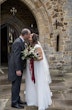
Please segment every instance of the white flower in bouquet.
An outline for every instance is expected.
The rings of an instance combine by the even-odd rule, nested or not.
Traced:
[[[28,54],[28,48],[26,49],[21,52],[22,54],[22,60],[24,60]]]
[[[34,48],[30,47],[26,48],[23,52],[22,50],[22,60],[31,58],[36,59],[38,59],[38,54],[36,53]]]

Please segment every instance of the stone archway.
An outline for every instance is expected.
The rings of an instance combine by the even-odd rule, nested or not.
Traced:
[[[3,0],[1,3],[1,11],[2,9],[1,13],[1,17],[0,24],[4,24],[5,22],[9,22],[11,24],[15,24],[16,27],[17,25],[17,29],[18,27],[20,32],[21,30],[21,29],[25,27],[26,29],[26,27],[29,28],[30,28],[32,23],[33,23],[33,27],[36,31],[37,25],[35,19],[31,11],[25,3],[21,3],[23,2],[20,0],[18,0],[18,4],[16,0],[15,1],[7,0]],[[12,13],[10,12],[12,9],[12,12],[14,7],[16,11],[17,9],[17,12],[14,17],[13,19],[13,11]],[[20,9],[19,7],[20,5]],[[38,33],[38,30],[37,31]]]
[[[1,9],[1,15],[0,24],[1,26],[5,25],[7,27],[3,29],[2,30],[3,33],[3,31],[6,32],[6,39],[9,39],[9,31],[8,33],[9,29],[7,28],[8,26],[11,27],[9,26],[14,27],[14,30],[16,30],[18,34],[17,37],[18,37],[23,27],[24,28],[25,26],[25,29],[27,25],[27,28],[34,29],[32,28],[37,29],[37,27],[35,19],[32,14],[27,5],[25,5],[25,3],[22,4],[21,0],[18,0],[18,3],[16,3],[16,0],[15,1],[7,0],[3,2],[2,1],[1,7],[2,11]],[[10,13],[10,11],[13,7],[14,5],[18,10],[17,15],[14,15]],[[8,40],[6,40],[6,54],[8,52],[7,47],[9,47],[8,44]],[[2,34],[1,35],[1,39],[2,39],[2,35],[4,36],[3,38],[4,40],[5,36],[5,34],[4,35]],[[30,27],[32,23],[34,23],[33,26],[33,28]],[[3,44],[4,45],[0,46],[3,47],[4,50],[5,45]],[[22,9],[22,11],[19,7],[20,4],[20,6]],[[6,31],[3,30],[6,29]],[[2,43],[2,42],[1,40],[1,45]],[[1,52],[2,50],[2,49],[1,47]],[[0,53],[4,54],[3,53],[3,52]],[[23,18],[26,17],[25,19]]]
[[[14,25],[13,27],[13,25],[9,23],[4,23],[6,24],[2,24],[1,27],[1,65],[3,66],[7,66],[9,57],[11,52],[12,45],[14,41],[17,37],[17,35],[19,35],[18,31],[16,29]]]
[[[47,10],[43,2],[40,0],[36,1],[38,0],[19,0],[21,1],[28,6],[31,11],[32,12],[34,16],[38,27],[40,39],[40,41],[44,47],[45,44],[49,45],[48,44],[50,45],[50,34],[52,30],[52,23],[50,15],[49,15]],[[1,0],[0,2],[1,4],[5,2],[7,0]]]
[[[30,9],[35,17],[37,24],[39,32],[40,37],[40,41],[44,47],[45,44],[50,44],[50,34],[52,30],[52,26],[51,17],[49,16],[45,6],[44,5],[41,0],[36,1],[38,0],[28,0],[30,1],[26,0],[20,0],[27,5]]]
[[[51,18],[46,8],[44,3],[42,2],[44,1],[38,0],[19,0],[17,1],[22,3],[22,4],[27,6],[33,15],[36,21],[37,26],[39,33],[39,39],[48,57],[48,50],[50,50],[51,41],[50,40],[50,34],[52,31],[52,23]],[[13,24],[14,23],[15,28],[17,28],[20,32],[20,27],[12,21],[9,21],[8,20],[9,24]],[[1,3],[2,4],[8,1],[6,0],[2,0]],[[3,20],[5,17],[4,16],[6,16],[6,18],[9,17],[9,15],[7,14],[3,16],[4,18],[2,18]],[[18,23],[22,26],[21,24],[23,23]],[[18,18],[17,20],[19,21]]]

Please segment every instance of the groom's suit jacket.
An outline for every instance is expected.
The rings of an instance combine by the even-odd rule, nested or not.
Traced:
[[[10,57],[8,64],[8,71],[9,69],[8,74],[8,79],[12,81],[14,81],[17,77],[16,72],[17,70],[21,70],[23,74],[24,65],[26,64],[26,61],[24,61],[20,58],[22,57],[21,50],[22,52],[25,48],[25,44],[22,40],[21,38],[17,38],[14,42],[12,46],[12,49]]]

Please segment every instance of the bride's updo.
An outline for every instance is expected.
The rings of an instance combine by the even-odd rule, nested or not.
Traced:
[[[38,38],[39,38],[38,34],[32,33],[32,43],[34,44],[38,43]]]

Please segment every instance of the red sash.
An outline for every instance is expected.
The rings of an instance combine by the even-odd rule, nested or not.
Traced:
[[[30,65],[31,77],[32,80],[35,84],[35,80],[34,69],[34,59],[30,59]]]

